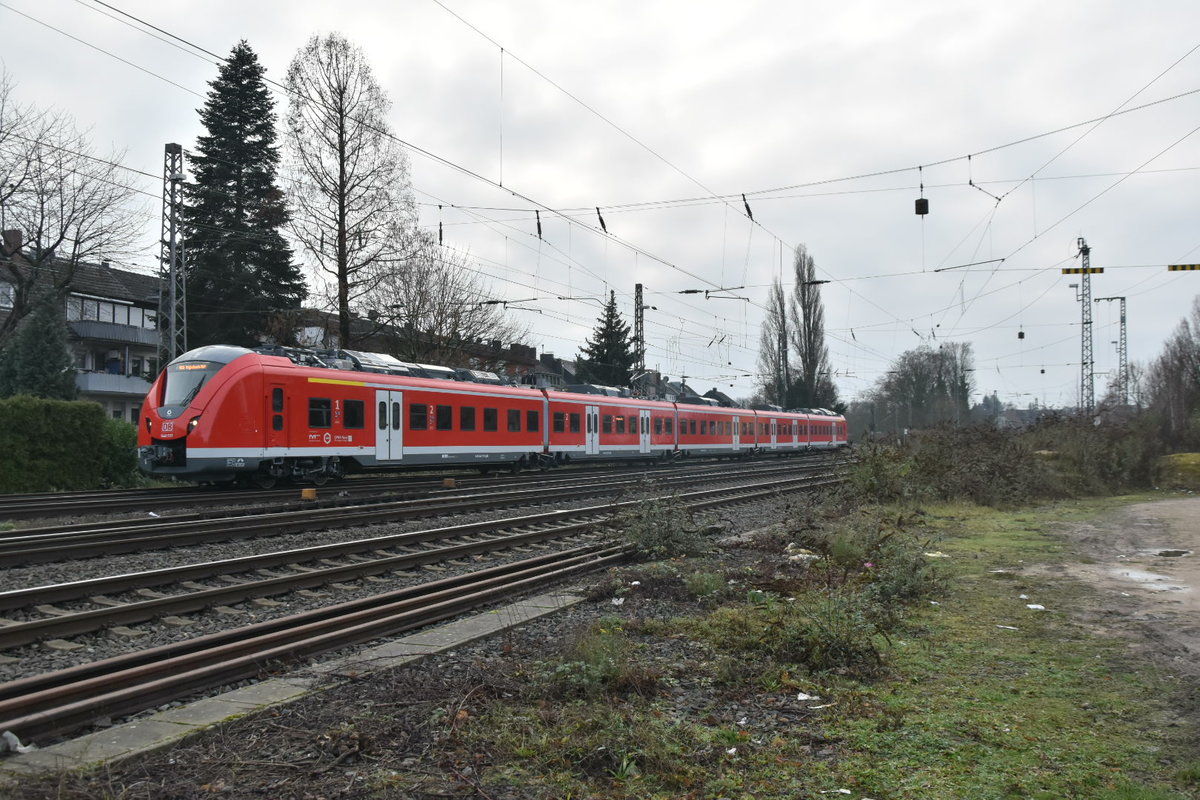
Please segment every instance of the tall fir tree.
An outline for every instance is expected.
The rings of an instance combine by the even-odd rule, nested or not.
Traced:
[[[76,374],[68,344],[68,334],[62,300],[57,293],[47,292],[35,301],[32,311],[22,322],[15,335],[0,353],[0,397],[20,394],[52,399],[74,400],[77,396]]]
[[[183,219],[186,257],[189,346],[221,343],[256,346],[269,328],[268,320],[274,312],[298,308],[307,295],[305,281],[281,232],[289,219],[284,193],[277,185],[278,152],[276,141],[274,102],[263,79],[265,69],[244,39],[235,46],[212,82],[199,118],[208,133],[197,139],[197,152],[190,161],[194,179],[186,186]]]
[[[588,339],[582,351],[577,357],[577,374],[582,381],[598,384],[622,387],[630,385],[632,370],[637,358],[631,338],[630,326],[621,316],[617,308],[615,292],[610,292],[610,297],[593,333],[592,338]]]

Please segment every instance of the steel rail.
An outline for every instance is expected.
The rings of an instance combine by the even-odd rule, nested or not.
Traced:
[[[464,612],[623,560],[629,553],[625,547],[582,548],[567,557],[554,554],[284,618],[23,680],[0,685],[0,728],[28,741],[78,728],[98,718],[132,713],[196,692],[209,690],[243,679],[257,677],[272,666],[295,663],[315,655],[429,625]]]
[[[77,635],[117,624],[133,624],[169,614],[180,614],[342,581],[569,536],[613,520],[615,513],[644,501],[638,500],[462,525],[225,560],[0,593],[0,609],[24,608],[41,603],[76,601],[100,594],[125,592],[138,588],[179,584],[220,575],[231,576],[283,566],[291,567],[292,573],[242,581],[238,583],[128,603],[105,600],[102,608],[0,626],[0,651],[51,637]],[[729,503],[731,493],[739,504],[771,495],[782,489],[797,487],[818,488],[828,484],[805,477],[782,483],[740,485],[693,492],[677,497],[690,509],[699,510]],[[466,542],[416,553],[388,554],[388,548],[401,548],[513,529],[529,529],[521,533]],[[319,568],[302,568],[301,563],[362,554],[375,552],[379,558]]]
[[[175,545],[181,546],[251,537],[260,534],[281,535],[322,529],[334,525],[340,527],[394,521],[405,518],[456,513],[536,502],[540,504],[616,493],[641,481],[637,478],[625,477],[605,482],[590,481],[585,484],[556,489],[532,488],[478,495],[446,495],[434,498],[380,502],[365,506],[307,509],[277,513],[240,515],[232,518],[209,518],[180,521],[169,518],[131,525],[91,530],[0,537],[0,566],[14,566],[141,551]],[[697,475],[662,476],[665,484],[705,482],[730,479],[726,472]],[[754,471],[758,475],[812,471],[822,467],[806,464],[774,467]]]

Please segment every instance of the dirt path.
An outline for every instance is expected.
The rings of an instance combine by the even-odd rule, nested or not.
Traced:
[[[1112,512],[1094,523],[1072,526],[1065,533],[1091,563],[1071,563],[1051,571],[1087,581],[1101,592],[1099,608],[1082,611],[1085,620],[1103,630],[1129,637],[1135,646],[1169,664],[1174,672],[1200,677],[1200,573],[1200,497],[1140,503]]]

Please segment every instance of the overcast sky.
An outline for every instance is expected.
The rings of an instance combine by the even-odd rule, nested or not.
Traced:
[[[1130,360],[1149,362],[1200,293],[1200,272],[1167,273],[1167,264],[1200,262],[1200,51],[1200,5],[1194,1],[1047,3],[1043,0],[892,2],[528,2],[404,0],[150,2],[146,0],[0,0],[1,57],[21,99],[71,113],[101,151],[123,150],[122,164],[158,177],[166,141],[192,147],[200,131],[196,111],[216,70],[211,59],[152,37],[113,7],[222,56],[245,38],[276,81],[309,36],[337,30],[362,47],[393,104],[389,120],[400,139],[491,181],[482,181],[416,152],[411,173],[423,221],[475,257],[497,297],[517,301],[538,350],[572,358],[594,325],[609,288],[631,321],[634,283],[646,285],[647,366],[740,396],[750,395],[767,286],[782,271],[790,286],[791,249],[803,243],[818,264],[833,369],[844,400],[869,389],[898,354],[922,344],[968,340],[975,349],[977,390],[1017,404],[1074,405],[1079,391],[1080,305],[1061,268],[1076,266],[1079,236],[1091,246],[1094,297],[1127,296]],[[1094,304],[1097,398],[1116,365],[1117,302]],[[153,267],[161,180],[130,172],[129,183],[147,193],[147,246],[134,263]],[[543,240],[536,238],[531,201],[563,213],[542,212]],[[679,290],[743,287],[708,298]],[[913,213],[922,180],[930,215]],[[611,235],[599,231],[597,205]]]

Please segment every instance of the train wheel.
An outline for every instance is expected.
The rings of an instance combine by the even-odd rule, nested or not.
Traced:
[[[256,473],[251,479],[251,481],[255,487],[262,489],[270,489],[275,487],[277,481],[275,477],[265,473]]]
[[[324,486],[329,480],[329,476],[323,472],[313,475],[311,478],[311,482],[318,487]]]

